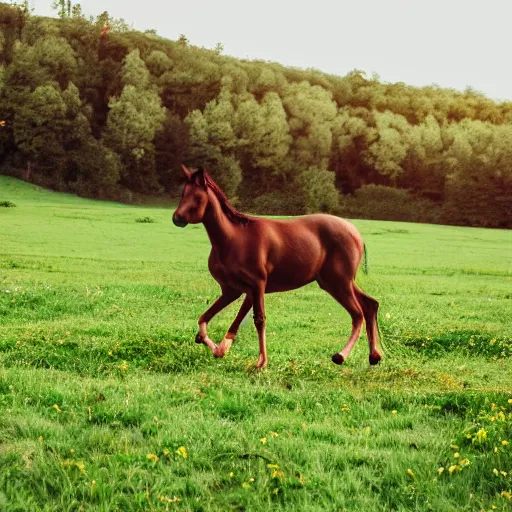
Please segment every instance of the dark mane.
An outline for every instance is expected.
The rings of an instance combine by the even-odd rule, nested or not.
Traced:
[[[250,218],[244,214],[235,210],[233,206],[229,202],[224,192],[220,188],[206,172],[204,172],[205,183],[210,190],[214,193],[220,204],[222,210],[230,221],[235,224],[240,225],[246,225],[250,222]]]

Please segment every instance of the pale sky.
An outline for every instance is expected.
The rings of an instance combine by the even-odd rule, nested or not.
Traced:
[[[212,48],[219,42],[224,45],[224,53],[240,58],[260,59],[303,68],[315,68],[328,73],[342,76],[354,69],[361,69],[371,76],[375,71],[383,82],[401,82],[419,86],[435,84],[460,90],[470,86],[496,100],[512,100],[512,0],[254,0],[248,3],[241,0],[188,0],[172,1],[82,0],[81,4],[85,13],[96,15],[106,10],[114,18],[123,18],[137,30],[156,29],[160,36],[175,40],[184,33],[192,44]],[[52,0],[30,0],[36,14],[55,15],[51,7]]]

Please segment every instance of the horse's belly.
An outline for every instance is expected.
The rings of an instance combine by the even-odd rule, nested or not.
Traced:
[[[303,263],[299,261],[290,261],[284,264],[274,267],[268,276],[267,283],[266,292],[269,293],[292,290],[306,285],[315,280],[319,270],[317,262],[312,263],[311,261]]]
[[[270,277],[267,282],[265,293],[270,293],[283,292],[296,289],[306,285],[310,283],[315,280],[315,277],[311,277],[308,279],[299,278],[295,279],[289,279],[285,280],[281,279],[274,279]]]

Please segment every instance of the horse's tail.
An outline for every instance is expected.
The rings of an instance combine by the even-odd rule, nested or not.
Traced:
[[[368,258],[366,246],[363,242],[363,270],[364,274],[368,275],[369,269],[368,262]]]

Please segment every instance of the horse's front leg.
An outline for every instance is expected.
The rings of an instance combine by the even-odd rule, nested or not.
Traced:
[[[207,326],[210,320],[223,309],[240,297],[241,293],[234,290],[227,291],[223,291],[223,294],[198,318],[199,331],[195,338],[196,343],[201,343],[208,346],[214,355],[218,355],[218,346],[208,337],[207,330]]]
[[[223,357],[229,351],[238,331],[239,328],[243,320],[250,310],[252,306],[252,297],[248,293],[245,298],[235,319],[229,329],[224,338],[218,346],[218,350],[216,354],[213,354],[217,357]]]
[[[255,369],[261,369],[266,367],[268,362],[266,347],[266,318],[265,313],[264,298],[266,283],[263,282],[253,289],[252,293],[254,316],[254,323],[258,333],[259,345],[259,358]]]

